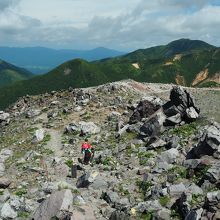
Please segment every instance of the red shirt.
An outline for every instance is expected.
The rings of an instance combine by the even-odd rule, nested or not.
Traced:
[[[88,143],[87,142],[83,143],[81,148],[84,150],[90,149],[91,147],[92,146]]]

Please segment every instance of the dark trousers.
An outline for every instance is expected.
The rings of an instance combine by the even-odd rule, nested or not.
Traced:
[[[91,158],[91,152],[89,150],[85,150],[84,159],[84,164],[88,164]]]

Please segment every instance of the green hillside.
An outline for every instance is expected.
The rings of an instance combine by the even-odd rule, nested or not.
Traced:
[[[0,110],[6,107],[10,104],[16,101],[18,97],[23,96],[27,94],[31,95],[38,94],[55,90],[65,89],[69,87],[78,88],[99,85],[108,82],[131,78],[138,81],[145,82],[175,83],[180,85],[204,87],[211,86],[220,86],[220,49],[201,41],[193,41],[185,39],[180,39],[182,40],[172,42],[165,46],[160,46],[142,50],[138,50],[129,54],[120,57],[93,62],[89,62],[79,59],[66,62],[47,74],[35,77],[31,79],[17,82],[11,86],[5,87],[0,89]]]
[[[26,70],[15,66],[6,62],[2,60],[0,60],[0,87],[6,86],[15,82],[18,81],[24,80],[29,78],[32,77],[32,74]]]

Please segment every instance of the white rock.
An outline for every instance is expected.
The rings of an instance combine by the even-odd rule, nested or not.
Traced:
[[[4,219],[13,219],[17,217],[17,212],[11,207],[9,203],[5,203],[2,208],[1,211],[1,217]]]
[[[199,117],[199,115],[193,107],[189,107],[191,108],[186,109],[187,117],[193,119],[195,119]]]
[[[44,138],[45,133],[44,129],[39,129],[35,131],[35,134],[33,138],[32,142],[35,143],[41,142]]]
[[[10,116],[10,114],[8,113],[6,113],[2,111],[0,111],[0,123],[2,121],[6,121]]]
[[[79,122],[79,124],[81,129],[81,133],[85,135],[86,134],[95,134],[100,133],[100,129],[101,130],[95,123],[91,122],[86,122],[83,121]]]
[[[186,192],[186,188],[184,184],[183,183],[179,183],[181,184],[172,185],[168,187],[168,191],[171,196],[179,196],[184,192]]]

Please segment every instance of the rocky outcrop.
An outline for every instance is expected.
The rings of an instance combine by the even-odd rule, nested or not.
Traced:
[[[78,123],[74,122],[69,124],[70,125],[66,126],[64,133],[73,133],[77,134],[77,133],[83,136],[84,135],[98,134],[100,132],[100,128],[93,122],[87,122],[81,121]]]
[[[138,105],[135,109],[131,117],[130,118],[130,123],[136,123],[140,121],[144,118],[147,118],[157,111],[161,106],[160,104],[159,106],[159,101],[156,102],[153,98],[152,100],[144,100],[140,101]]]
[[[7,125],[10,121],[10,114],[3,111],[0,111],[0,125]]]
[[[42,141],[43,141],[45,134],[45,130],[43,129],[39,129],[35,131],[35,134],[33,138],[32,143],[38,143]]]
[[[199,140],[198,145],[194,147],[190,153],[191,155],[191,157],[197,158],[201,158],[202,156],[207,155],[211,156],[215,154],[220,154],[220,148],[219,150],[220,144],[220,125],[216,123],[212,125],[208,127],[207,127],[202,136]]]
[[[62,191],[56,192],[49,197],[49,198],[42,202],[34,214],[33,217],[34,220],[47,220],[55,218],[58,219],[63,220],[67,219],[80,220],[95,220],[94,214],[89,206],[75,207],[73,205],[73,196],[70,190],[64,190]]]
[[[94,182],[99,173],[96,171],[91,171],[93,172],[89,172],[80,177],[77,182],[77,187],[80,188],[88,187],[90,184]]]
[[[191,122],[198,118],[200,111],[198,107],[195,104],[194,98],[185,90],[181,87],[175,87],[171,90],[170,95],[170,101],[166,103],[163,107],[164,112],[167,117],[166,121],[165,122],[165,126],[179,124],[183,121],[187,123]]]
[[[193,97],[185,90],[181,87],[175,87],[171,90],[170,95],[170,101],[169,101],[165,104],[157,111],[146,120],[140,130],[141,135],[147,136],[148,137],[153,136],[158,134],[162,131],[167,127],[183,124],[181,123],[188,123],[192,122],[198,118],[199,116],[200,110],[195,104]],[[134,111],[137,115],[138,109]],[[139,117],[141,116],[139,113]],[[152,109],[151,112],[153,111]]]
[[[219,201],[220,172],[219,157],[219,125],[202,119],[204,112],[202,108],[201,120],[195,121],[199,115],[199,110],[192,97],[185,89],[169,85],[136,83],[130,80],[84,89],[71,89],[63,91],[55,91],[37,96],[23,98],[7,111],[10,115],[10,123],[5,126],[0,126],[0,219],[47,219],[98,220],[109,219],[113,220],[156,219],[167,220],[181,215],[181,219],[218,219],[220,215]],[[89,142],[95,149],[94,159],[87,165],[82,162],[81,146],[85,138],[89,138]],[[189,89],[196,95],[198,90]],[[44,135],[38,130],[45,130]],[[159,98],[150,96],[158,94]],[[32,143],[33,135],[36,141]],[[170,98],[168,89],[171,90]],[[199,90],[205,92],[209,90]]]

